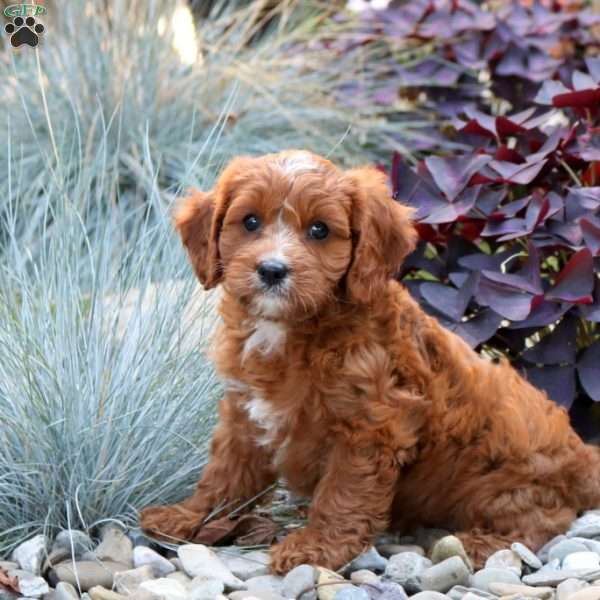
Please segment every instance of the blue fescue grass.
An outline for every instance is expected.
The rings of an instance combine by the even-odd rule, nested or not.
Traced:
[[[369,106],[353,113],[335,99],[337,90],[361,77],[361,62],[356,54],[340,55],[326,50],[294,52],[293,47],[310,39],[344,34],[334,29],[322,32],[326,8],[292,0],[281,3],[258,27],[254,18],[259,2],[231,11],[225,5],[197,25],[201,58],[193,65],[183,64],[172,46],[173,34],[168,22],[174,3],[163,0],[111,0],[105,3],[74,0],[49,22],[43,45],[14,52],[7,48],[0,56],[0,289],[0,556],[32,533],[69,526],[87,529],[108,518],[135,524],[137,510],[150,503],[176,501],[190,489],[204,464],[219,391],[213,370],[201,351],[214,320],[213,299],[189,303],[196,287],[183,251],[170,226],[169,211],[173,198],[189,185],[209,186],[223,163],[237,153],[257,154],[292,147],[307,148],[346,163],[372,161],[372,148],[384,151],[390,127]]]

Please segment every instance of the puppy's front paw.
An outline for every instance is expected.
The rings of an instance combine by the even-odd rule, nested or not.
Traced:
[[[142,510],[140,514],[140,524],[143,529],[156,537],[172,542],[176,541],[193,540],[195,534],[202,524],[205,514],[196,513],[177,504],[168,506],[158,506],[148,507]]]
[[[295,567],[301,564],[309,564],[328,568],[334,570],[344,565],[355,556],[360,553],[361,547],[357,540],[344,540],[344,544],[332,539],[320,532],[309,528],[305,528],[292,533],[281,542],[271,548],[271,570],[276,573],[283,574],[288,572]]]

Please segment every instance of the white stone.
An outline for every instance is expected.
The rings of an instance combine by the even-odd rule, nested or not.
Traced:
[[[240,590],[245,588],[244,582],[237,578],[233,574],[216,554],[204,545],[196,544],[181,545],[178,549],[178,556],[182,563],[185,572],[192,577],[196,577],[200,576],[208,578],[214,578],[222,581],[226,589],[231,590]]]
[[[557,600],[567,600],[575,593],[590,586],[587,582],[577,579],[570,578],[564,581],[558,585],[557,590]]]
[[[542,568],[543,565],[541,561],[528,547],[523,544],[519,542],[516,542],[511,545],[511,550],[518,554],[522,561],[523,562],[532,568],[536,570]]]
[[[192,580],[188,587],[191,600],[214,600],[224,592],[224,585],[222,581],[212,578],[207,579],[205,578],[197,577]]]
[[[118,572],[114,576],[114,586],[117,592],[125,595],[129,595],[135,592],[143,582],[150,580],[155,579],[154,571],[150,565],[145,565],[134,569]]]
[[[150,548],[142,546],[136,546],[133,551],[133,559],[134,567],[150,566],[153,572],[156,577],[164,577],[167,575],[176,571],[176,567],[173,563]]]
[[[488,558],[485,564],[485,568],[492,568],[509,569],[515,573],[516,575],[520,577],[522,570],[522,562],[520,556],[512,550],[505,549],[496,552]]]
[[[121,529],[113,526],[106,526],[102,532],[101,542],[94,552],[96,558],[102,561],[109,560],[127,565],[130,567],[133,566],[133,545],[131,541]]]
[[[457,556],[452,556],[428,568],[417,577],[418,583],[422,590],[430,590],[445,593],[453,587],[457,585],[468,585],[470,573],[467,566],[461,557]]]
[[[243,581],[257,576],[266,575],[270,572],[269,566],[270,560],[268,553],[263,551],[252,551],[244,554],[232,554],[221,552],[217,555],[234,575]]]
[[[151,594],[158,600],[189,600],[188,590],[180,583],[172,579],[163,578],[147,581],[140,584],[139,589]]]
[[[569,554],[562,560],[562,568],[567,569],[596,569],[600,568],[600,557],[595,552],[583,551]]]
[[[40,575],[43,561],[46,554],[47,540],[46,536],[40,534],[21,544],[13,551],[13,560],[17,562],[19,566],[22,570],[35,575]]]

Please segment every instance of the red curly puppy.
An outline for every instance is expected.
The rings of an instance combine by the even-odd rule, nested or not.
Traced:
[[[174,506],[146,508],[140,517],[144,529],[168,537],[191,540],[211,510],[224,502],[243,504],[281,476],[296,493],[313,496],[308,526],[289,535],[271,550],[273,571],[284,572],[303,562],[338,568],[370,545],[375,535],[391,527],[407,530],[419,524],[455,529],[476,562],[517,539],[535,549],[569,525],[579,511],[600,504],[600,452],[582,442],[570,426],[566,412],[523,379],[504,360],[496,365],[478,356],[463,341],[424,313],[402,285],[392,278],[416,243],[410,209],[392,200],[383,175],[370,167],[341,171],[327,160],[303,151],[289,151],[257,158],[237,158],[226,168],[212,192],[196,192],[181,204],[174,220],[197,275],[206,289],[222,284],[221,323],[213,356],[226,389],[220,408],[220,422],[214,434],[210,460],[193,496]]]

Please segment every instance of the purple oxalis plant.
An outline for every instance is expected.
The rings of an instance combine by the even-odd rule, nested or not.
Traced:
[[[414,207],[421,242],[407,261],[401,278],[426,310],[464,338],[471,346],[481,348],[492,356],[506,356],[535,384],[568,409],[579,396],[600,402],[600,126],[600,57],[583,60],[584,69],[541,84],[536,95],[537,106],[498,117],[468,105],[452,119],[456,137],[468,150],[452,156],[430,156],[412,166],[396,153],[391,166],[391,177],[395,196]]]

